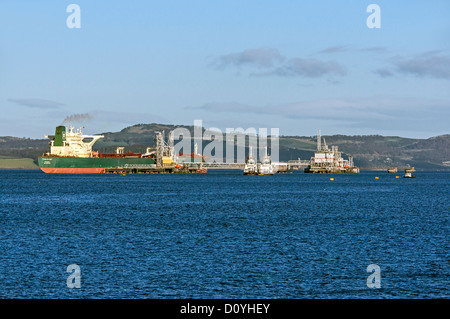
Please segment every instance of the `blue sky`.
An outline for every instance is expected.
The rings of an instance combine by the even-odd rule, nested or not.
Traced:
[[[73,126],[86,126],[85,133],[112,132],[137,123],[163,123],[192,125],[194,120],[202,120],[204,127],[231,128],[279,128],[281,135],[314,135],[319,127],[325,135],[337,134],[360,135],[375,134],[425,138],[449,133],[450,103],[450,0],[371,1],[286,1],[202,1],[126,1],[0,0],[0,135],[41,138],[70,117]],[[73,2],[81,7],[81,29],[71,29],[66,26],[67,6]],[[369,29],[365,23],[369,15],[365,8],[372,3],[379,5],[381,12],[381,29]]]

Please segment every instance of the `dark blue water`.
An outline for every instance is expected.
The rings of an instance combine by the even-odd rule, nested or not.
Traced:
[[[211,171],[206,174],[164,175],[47,175],[38,171],[0,171],[0,298],[340,298],[450,298],[449,227],[450,173],[434,172],[416,172],[417,179],[407,179],[383,172],[366,172],[342,175],[279,174],[274,176],[244,176],[238,171]],[[81,288],[68,289],[66,281],[69,274],[66,270],[69,264],[78,264],[81,270]],[[369,289],[366,282],[368,275],[366,267],[375,263],[381,268],[381,288]]]

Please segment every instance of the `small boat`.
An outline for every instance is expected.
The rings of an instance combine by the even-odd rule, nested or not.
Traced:
[[[258,168],[258,175],[274,175],[274,169],[271,160],[269,156],[265,155],[260,164]]]
[[[410,168],[405,169],[405,173],[403,177],[406,178],[416,178],[416,176],[411,174],[415,171],[414,168],[414,167]]]
[[[261,159],[261,164],[259,164],[258,171],[258,175],[273,175],[274,173],[273,165],[272,164],[272,160],[271,160],[269,155],[267,155],[267,147],[265,147],[264,156],[262,160]]]
[[[252,150],[250,147],[250,151],[247,159],[245,164],[244,171],[244,175],[257,175],[257,165],[256,160],[253,156],[252,154]]]

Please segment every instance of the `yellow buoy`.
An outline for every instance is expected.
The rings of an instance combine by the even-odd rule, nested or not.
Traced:
[[[330,181],[334,181],[334,178],[330,178]]]
[[[379,178],[380,177],[376,177],[374,178],[378,180]]]
[[[395,178],[399,178],[399,176],[395,176]]]

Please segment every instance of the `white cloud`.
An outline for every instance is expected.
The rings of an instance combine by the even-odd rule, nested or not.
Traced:
[[[342,65],[335,61],[323,61],[313,58],[286,58],[281,55],[277,49],[248,49],[241,52],[229,54],[221,56],[216,60],[215,65],[218,69],[223,69],[227,67],[240,67],[245,65],[256,68],[258,72],[252,72],[251,75],[262,76],[283,76],[281,77],[297,76],[313,78],[329,75],[337,75],[341,76],[346,75],[345,69]],[[330,53],[344,50],[344,47],[332,47],[322,51]]]
[[[65,105],[65,104],[58,102],[50,100],[34,98],[11,99],[11,98],[6,101],[8,101],[14,103],[18,105],[23,106],[34,108],[47,109],[57,109]]]
[[[268,116],[272,118],[282,118],[299,121],[327,121],[347,127],[370,128],[384,130],[414,131],[415,128],[420,128],[424,131],[444,131],[448,125],[447,120],[450,116],[450,101],[434,99],[417,98],[383,97],[379,96],[370,98],[359,98],[355,97],[327,99],[319,99],[279,105],[267,106],[260,106],[244,104],[234,102],[226,103],[209,103],[196,107],[189,108],[210,112],[235,113],[242,114],[242,117],[248,117],[255,121]]]
[[[248,49],[241,52],[233,53],[221,56],[216,60],[215,65],[219,68],[224,68],[230,66],[240,67],[247,65],[254,66],[260,68],[266,68],[271,67],[275,64],[279,62],[284,60],[284,58],[277,49],[267,48],[257,48],[253,49]]]
[[[328,61],[326,62],[315,59],[294,58],[290,60],[284,65],[278,68],[271,72],[271,74],[275,74],[281,76],[301,76],[308,77],[312,78],[319,77],[326,75],[347,75],[344,67],[335,61]]]
[[[374,72],[377,73],[382,77],[390,76],[396,73],[399,74],[415,76],[421,78],[432,78],[450,80],[450,56],[442,54],[440,51],[430,51],[411,57],[396,56],[387,61],[390,63],[390,67],[380,68]]]

